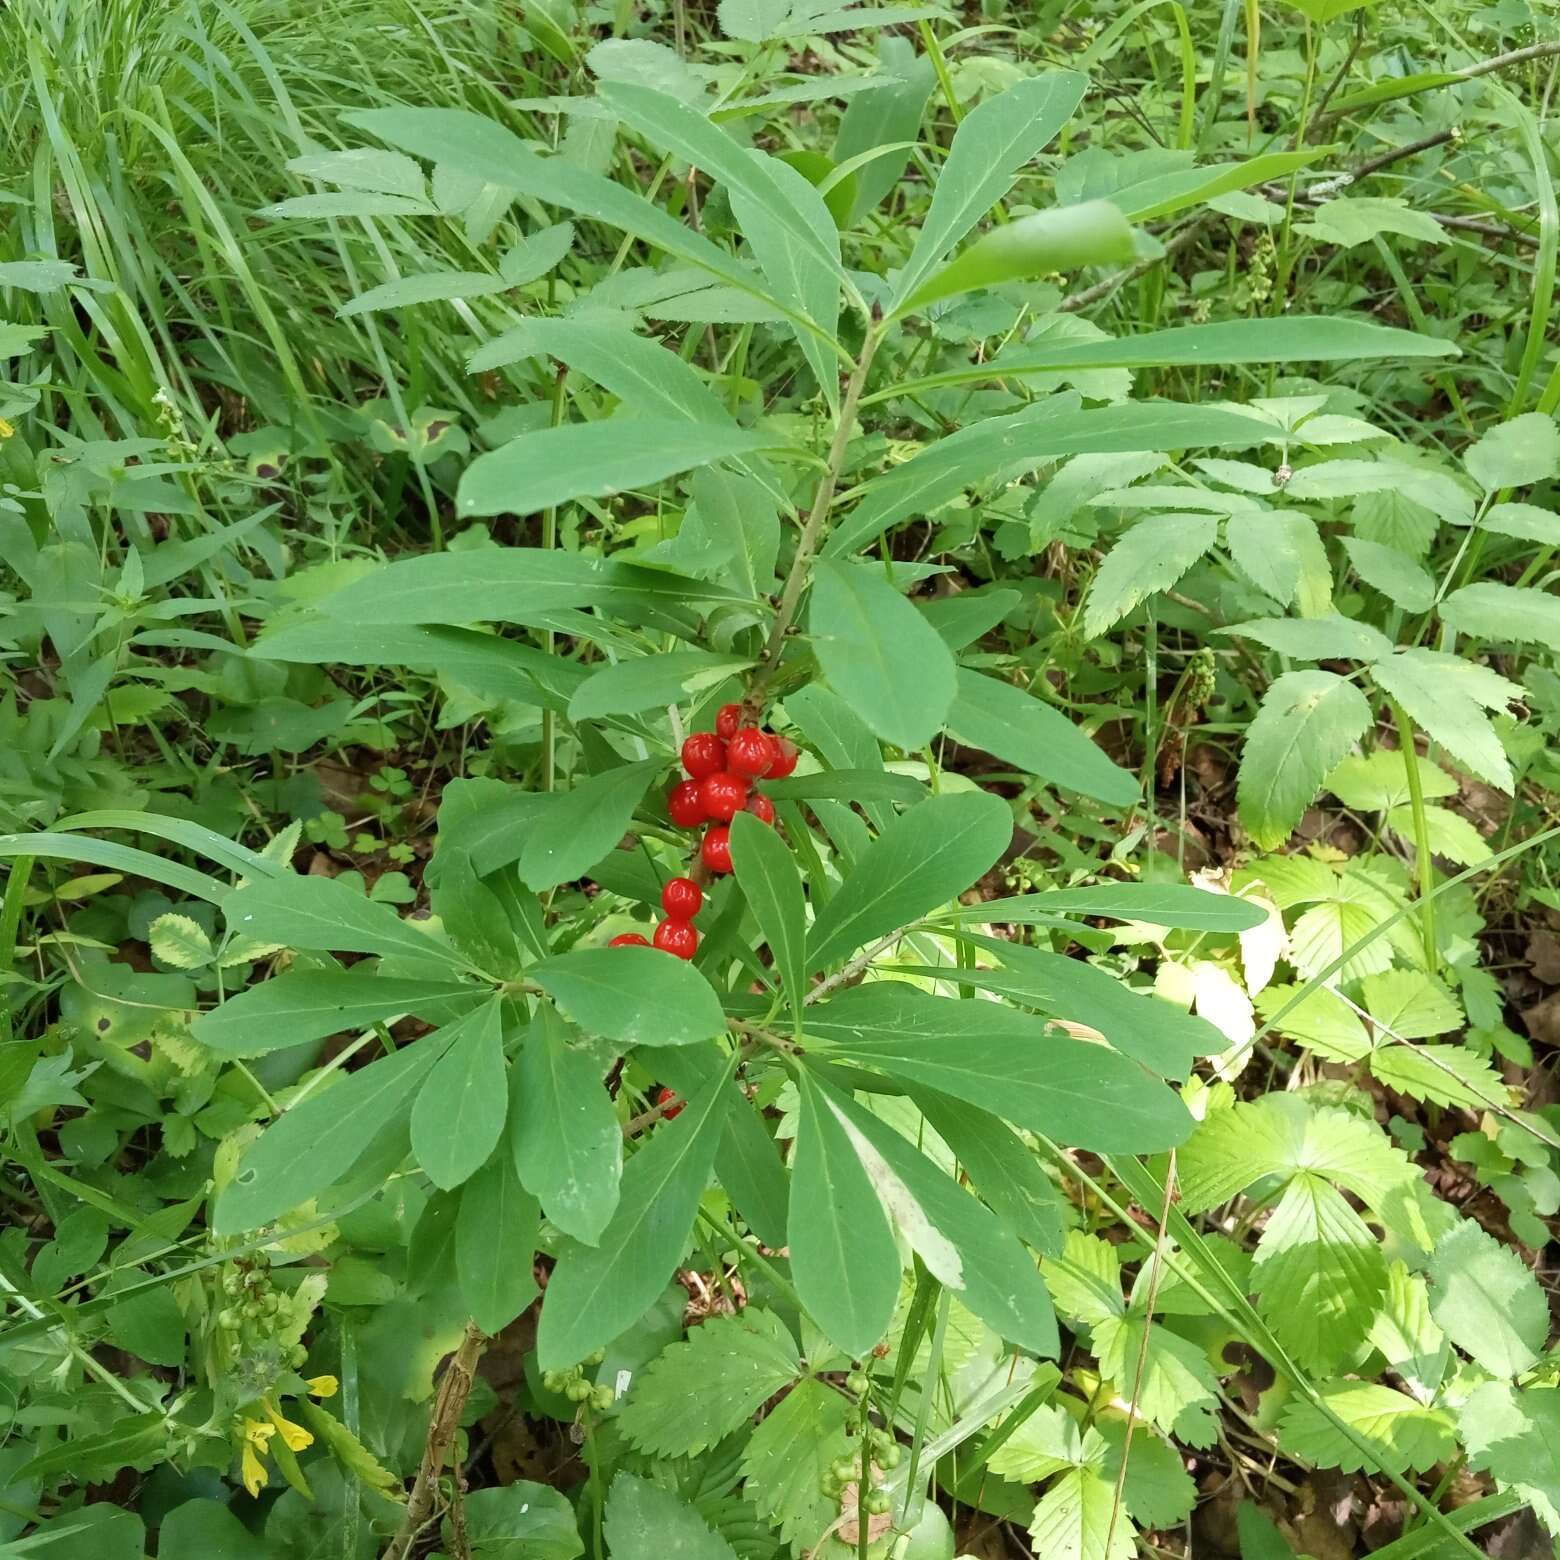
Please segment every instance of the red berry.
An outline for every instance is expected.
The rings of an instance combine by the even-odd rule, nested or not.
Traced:
[[[708,820],[700,796],[700,781],[690,779],[676,784],[668,795],[668,811],[672,822],[681,827],[689,828],[696,827]]]
[[[641,935],[636,933],[627,933],[613,937],[609,943],[608,947],[637,946],[650,946],[649,941]]]
[[[756,727],[747,727],[738,731],[728,744],[726,765],[731,772],[750,778],[756,778],[770,771],[778,755],[774,739]]]
[[[699,940],[698,934],[689,921],[669,919],[663,921],[656,927],[653,937],[654,946],[685,960],[693,959]]]
[[[724,740],[729,740],[739,729],[742,711],[741,705],[737,703],[728,703],[720,708],[716,716],[715,725],[716,734]]]
[[[663,1086],[659,1091],[656,1100],[657,1106],[661,1108],[663,1119],[670,1120],[680,1113],[685,1106],[675,1091]]]
[[[718,825],[706,831],[701,846],[701,858],[705,866],[711,871],[720,875],[733,871],[728,826]]]
[[[688,774],[695,779],[702,779],[725,769],[725,743],[712,732],[695,732],[684,741],[681,751],[682,764]]]
[[[724,822],[730,820],[746,803],[749,791],[748,782],[742,777],[724,772],[705,777],[700,783],[700,801],[708,817]]]
[[[772,738],[777,754],[776,758],[768,772],[768,779],[780,779],[788,776],[795,770],[800,752],[795,745],[784,737],[777,736]]]
[[[703,901],[703,894],[698,884],[686,877],[677,877],[668,881],[662,891],[661,902],[668,916],[678,920],[691,921],[700,911]]]
[[[763,823],[772,825],[775,820],[775,808],[769,798],[760,794],[753,794],[747,804],[746,811],[759,819]]]

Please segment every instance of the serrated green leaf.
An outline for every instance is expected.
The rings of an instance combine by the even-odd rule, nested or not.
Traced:
[[[1459,1413],[1458,1426],[1473,1469],[1490,1472],[1501,1486],[1516,1488],[1536,1507],[1552,1531],[1560,1512],[1560,1392],[1551,1387],[1532,1387],[1520,1391],[1503,1382],[1486,1382],[1474,1390]]]
[[[1241,821],[1261,849],[1274,849],[1284,843],[1321,786],[1323,780],[1372,723],[1369,704],[1356,686],[1332,673],[1316,670],[1284,673],[1271,684],[1249,729],[1238,778],[1238,802]]]
[[[810,1550],[839,1515],[839,1506],[821,1491],[831,1463],[856,1445],[844,1433],[850,1406],[844,1396],[817,1379],[804,1378],[756,1428],[742,1456],[745,1491],[763,1518],[779,1528],[782,1540],[802,1554]]]
[[[1371,1044],[1361,1020],[1336,992],[1326,987],[1303,988],[1292,984],[1269,985],[1254,999],[1258,1012],[1266,1022],[1273,1022],[1278,1031],[1330,1060],[1346,1063],[1357,1062],[1371,1050]]]
[[[1115,1382],[1120,1396],[1165,1432],[1192,1446],[1207,1447],[1218,1437],[1218,1380],[1201,1347],[1140,1315],[1105,1318],[1092,1328],[1092,1343],[1102,1374]]]
[[[1353,659],[1372,662],[1392,653],[1392,642],[1371,625],[1335,615],[1302,619],[1274,618],[1247,621],[1217,631],[1222,634],[1250,638],[1284,655],[1304,660]]]
[[[1463,1021],[1461,1009],[1447,988],[1438,980],[1423,971],[1393,970],[1367,976],[1362,983],[1364,1005],[1373,1019],[1399,1040],[1427,1039],[1459,1027]]]
[[[1426,838],[1433,855],[1445,858],[1462,866],[1475,866],[1491,858],[1493,850],[1474,824],[1461,815],[1444,808],[1426,806],[1423,812]],[[1416,826],[1411,806],[1397,806],[1386,814],[1387,827],[1406,841],[1416,839]]]
[[[1072,1468],[1049,1487],[1036,1506],[1029,1528],[1036,1554],[1047,1556],[1047,1560],[1131,1560],[1137,1549],[1132,1522],[1116,1515],[1114,1484],[1089,1467]]]
[[[1438,1105],[1483,1110],[1508,1109],[1511,1091],[1485,1058],[1461,1045],[1388,1045],[1371,1052],[1369,1063],[1371,1072],[1382,1084],[1418,1099],[1429,1100]]]
[[[1560,431],[1552,414],[1530,412],[1511,419],[1490,430],[1464,453],[1464,463],[1470,475],[1488,492],[1504,488],[1524,486],[1560,475]]]
[[[1404,752],[1396,749],[1378,749],[1369,755],[1352,754],[1339,763],[1326,780],[1326,788],[1346,806],[1359,811],[1382,811],[1409,803],[1411,794]],[[1455,795],[1458,789],[1456,782],[1437,765],[1416,754],[1422,796],[1429,800]]]
[[[148,941],[153,955],[163,963],[179,969],[190,970],[201,968],[212,960],[214,950],[209,938],[200,924],[184,914],[168,913],[158,917],[150,924]]]
[[[762,1404],[798,1377],[801,1367],[795,1343],[781,1321],[772,1312],[752,1306],[735,1316],[713,1318],[689,1331],[686,1340],[670,1345],[636,1375],[619,1415],[619,1428],[637,1450],[657,1458],[698,1456],[746,1424]]]
[[[878,737],[907,751],[922,747],[942,725],[955,696],[955,669],[952,656],[939,635],[877,569],[853,563],[823,560],[815,568],[809,603],[807,629],[828,685],[856,709]]]
[[[1504,643],[1537,644],[1560,653],[1560,597],[1532,587],[1518,587],[1495,581],[1485,581],[1462,587],[1445,598],[1438,607],[1441,618],[1460,632],[1475,637]]]
[[[1141,521],[1118,540],[1097,571],[1086,600],[1083,624],[1085,637],[1097,637],[1129,613],[1148,596],[1173,586],[1218,539],[1218,516],[1204,513],[1161,514]]]
[[[1493,1373],[1508,1377],[1530,1368],[1544,1347],[1550,1324],[1548,1304],[1540,1284],[1515,1250],[1503,1245],[1470,1220],[1459,1221],[1437,1244],[1430,1258],[1431,1315],[1452,1342]]]
[[[1454,1423],[1448,1410],[1426,1406],[1382,1383],[1345,1379],[1318,1383],[1315,1389],[1326,1409],[1305,1398],[1294,1398],[1284,1412],[1279,1425],[1279,1442],[1287,1452],[1315,1466],[1353,1472],[1364,1470],[1392,1473],[1421,1472],[1449,1458],[1455,1449]],[[1341,1420],[1371,1443],[1368,1454],[1340,1432],[1334,1419]]]
[[[1121,1293],[1121,1265],[1117,1248],[1104,1239],[1076,1230],[1068,1230],[1060,1254],[1043,1260],[1041,1267],[1055,1304],[1064,1317],[1092,1326],[1123,1316],[1127,1309]]]
[[[604,1530],[615,1560],[737,1560],[736,1553],[722,1537],[712,1531],[696,1511],[668,1489],[624,1470],[615,1476],[605,1504]]]
[[[1355,536],[1343,537],[1343,546],[1356,572],[1365,583],[1408,612],[1426,612],[1434,602],[1435,582],[1427,570],[1413,558],[1395,548]]]
[[[1232,514],[1226,522],[1226,542],[1236,563],[1263,591],[1284,607],[1297,603],[1303,617],[1318,617],[1327,611],[1331,603],[1332,576],[1324,544],[1312,518],[1296,511],[1258,511]]]
[[[1524,690],[1490,669],[1452,655],[1421,649],[1406,649],[1373,664],[1372,674],[1381,689],[1398,703],[1429,736],[1482,779],[1509,793],[1514,783],[1510,765],[1484,709],[1502,709]]]

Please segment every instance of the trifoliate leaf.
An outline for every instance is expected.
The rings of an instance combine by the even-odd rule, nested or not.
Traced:
[[[1337,1380],[1318,1384],[1317,1390],[1327,1410],[1371,1443],[1368,1452],[1343,1435],[1329,1413],[1306,1399],[1296,1398],[1285,1411],[1279,1425],[1280,1444],[1287,1452],[1314,1465],[1353,1472],[1368,1468],[1389,1473],[1420,1472],[1451,1456],[1456,1447],[1452,1419],[1448,1411],[1423,1405],[1407,1395],[1379,1383],[1351,1380]]]
[[[797,1376],[800,1365],[795,1343],[774,1313],[751,1307],[735,1316],[714,1317],[691,1330],[686,1340],[670,1345],[637,1375],[619,1416],[619,1427],[637,1450],[662,1459],[700,1454],[741,1427],[764,1402]]]
[[[1550,1318],[1544,1291],[1516,1251],[1500,1243],[1471,1221],[1463,1220],[1438,1242],[1430,1259],[1431,1316],[1453,1342],[1491,1372],[1508,1377],[1527,1369],[1536,1361],[1547,1340]]]

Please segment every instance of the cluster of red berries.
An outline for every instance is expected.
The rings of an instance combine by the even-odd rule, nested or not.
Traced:
[[[694,732],[681,745],[682,764],[689,778],[674,786],[667,800],[672,822],[690,828],[712,823],[703,835],[699,857],[710,872],[720,874],[732,871],[728,825],[737,812],[744,809],[765,823],[774,824],[775,809],[767,797],[751,792],[752,782],[761,777],[780,779],[794,772],[799,754],[795,744],[753,726],[741,726],[742,706],[731,702],[718,711],[715,732]],[[684,959],[693,959],[700,937],[691,922],[703,905],[703,891],[690,877],[671,878],[661,893],[665,916],[649,940],[635,932],[612,937],[608,946],[654,946]]]
[[[723,706],[717,714],[715,732],[695,732],[684,741],[680,755],[688,778],[674,787],[668,797],[669,816],[679,826],[693,828],[709,823],[699,851],[705,867],[717,875],[732,871],[728,825],[737,812],[745,810],[769,825],[775,820],[774,806],[767,797],[751,792],[752,783],[760,778],[780,779],[794,772],[799,754],[794,744],[754,726],[741,726],[742,707],[734,703]]]

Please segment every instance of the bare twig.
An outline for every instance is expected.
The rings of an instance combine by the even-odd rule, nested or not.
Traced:
[[[428,1431],[424,1453],[401,1527],[385,1552],[384,1560],[406,1560],[423,1529],[431,1519],[438,1484],[453,1448],[465,1406],[473,1385],[476,1367],[488,1337],[472,1322],[468,1322],[461,1342],[442,1377]]]

